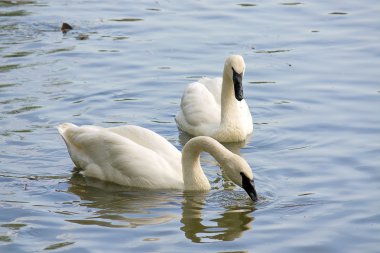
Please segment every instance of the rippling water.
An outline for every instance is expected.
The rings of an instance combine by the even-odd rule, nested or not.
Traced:
[[[2,0],[0,7],[0,252],[106,252],[307,252],[380,252],[380,119],[379,115],[380,97],[380,4],[375,0],[354,1],[190,1],[178,3],[171,1],[15,1]],[[176,191],[140,191],[85,178],[72,171],[73,165],[54,126],[64,122],[108,126],[135,124],[155,130],[181,150],[184,139],[177,130],[174,120],[184,86],[202,76],[220,76],[225,57],[232,53],[243,54],[247,67],[244,81],[245,95],[254,119],[254,135],[240,151],[254,170],[260,201],[253,205],[243,191],[234,187],[224,178],[217,165],[210,156],[203,155],[203,165],[212,183],[212,191],[202,194],[186,194]],[[75,28],[64,35],[59,30],[64,21]]]

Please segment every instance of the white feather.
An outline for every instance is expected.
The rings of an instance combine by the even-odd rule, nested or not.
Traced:
[[[234,98],[234,86],[232,78],[232,69],[236,70],[240,68],[240,73],[244,74],[245,66],[243,57],[234,55],[227,58],[224,69],[223,78],[203,78],[196,82],[189,84],[186,88],[182,96],[180,110],[176,116],[176,121],[179,128],[184,131],[192,135],[197,136],[203,135],[210,136],[222,142],[233,142],[244,141],[253,131],[252,117],[246,101],[244,99],[240,101]]]
[[[246,161],[241,157],[233,153],[218,142],[210,137],[203,136],[194,138],[187,142],[183,150],[183,154],[164,138],[152,131],[141,127],[129,125],[110,128],[106,128],[91,126],[77,126],[69,122],[58,126],[58,130],[65,141],[70,155],[76,167],[82,170],[83,175],[123,185],[143,188],[158,189],[209,190],[210,184],[200,165],[200,153],[204,151],[209,153],[217,160],[228,176],[234,183],[242,187],[242,178],[240,173],[244,173],[249,179],[253,179],[252,171]]]

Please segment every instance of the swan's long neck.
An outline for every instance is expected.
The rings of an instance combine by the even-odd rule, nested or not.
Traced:
[[[198,136],[200,137],[195,137],[188,141],[184,147],[182,153],[182,165],[184,185],[184,190],[210,190],[211,186],[201,166],[200,161],[200,155],[202,152],[206,152],[212,155],[220,164],[224,164],[229,154],[228,150],[222,145],[218,142],[210,137],[202,136]]]
[[[222,92],[221,95],[221,125],[228,125],[232,122],[236,122],[235,121],[238,115],[236,115],[238,104],[237,106],[237,101],[235,97],[234,85],[232,79],[228,75],[225,70],[223,74]]]

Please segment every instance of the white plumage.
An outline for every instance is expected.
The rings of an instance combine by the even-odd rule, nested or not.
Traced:
[[[196,82],[190,84],[186,87],[181,100],[180,110],[176,116],[176,121],[179,128],[184,131],[192,135],[197,136],[203,135],[212,137],[221,142],[237,142],[244,141],[252,133],[253,129],[252,117],[247,104],[243,97],[242,79],[245,71],[245,64],[243,58],[238,55],[232,55],[226,59],[224,67],[223,78],[203,78]]]
[[[204,151],[211,154],[225,171],[227,176],[236,184],[245,189],[252,199],[256,199],[256,193],[253,187],[246,183],[254,179],[252,172],[246,161],[241,157],[231,152],[214,139],[205,136],[192,138],[183,148],[183,154],[165,139],[154,132],[141,127],[130,125],[108,128],[92,126],[83,126],[79,127],[70,123],[66,123],[58,126],[58,130],[65,141],[70,155],[76,167],[82,170],[83,175],[123,185],[135,187],[155,189],[176,189],[205,191],[210,189],[210,184],[200,165],[200,153]]]

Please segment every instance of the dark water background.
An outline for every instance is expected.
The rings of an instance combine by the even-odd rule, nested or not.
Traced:
[[[0,1],[0,252],[317,252],[380,252],[380,5],[378,1],[245,1],[26,1]],[[216,163],[207,155],[203,155],[203,165],[214,189],[204,194],[185,194],[175,191],[141,191],[90,180],[72,173],[73,165],[55,127],[62,122],[108,126],[135,124],[149,128],[161,134],[181,150],[183,145],[174,121],[184,86],[202,76],[220,76],[225,57],[233,53],[244,55],[247,67],[244,81],[245,95],[254,119],[254,135],[240,152],[253,169],[260,198],[258,204],[252,204],[243,192],[225,181]],[[61,22],[67,22],[75,28],[64,36],[60,30]]]

